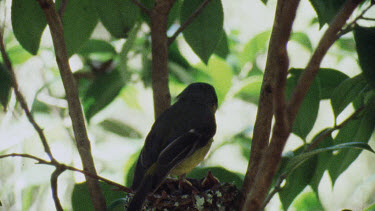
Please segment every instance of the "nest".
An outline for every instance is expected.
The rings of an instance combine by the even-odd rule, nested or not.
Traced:
[[[210,171],[207,176],[200,180],[187,178],[187,182],[178,183],[180,182],[175,179],[166,179],[154,194],[150,194],[144,205],[144,210],[166,211],[173,210],[200,210],[198,211],[215,210],[223,211],[232,210],[238,210],[238,201],[240,197],[240,192],[234,184],[226,183],[220,183],[218,179],[213,176]]]

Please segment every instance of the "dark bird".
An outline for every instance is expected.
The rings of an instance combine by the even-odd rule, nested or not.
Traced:
[[[141,210],[144,202],[149,194],[154,192],[161,184],[169,174],[175,176],[184,176],[202,161],[207,153],[212,143],[216,129],[215,114],[218,102],[214,87],[206,83],[192,83],[177,96],[177,102],[161,114],[156,120],[147,136],[136,165],[132,187],[135,192],[135,194],[128,206],[128,211],[136,211]]]

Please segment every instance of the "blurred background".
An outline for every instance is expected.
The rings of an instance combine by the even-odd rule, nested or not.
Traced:
[[[217,90],[220,104],[216,114],[217,122],[217,130],[211,150],[207,158],[199,167],[220,167],[230,171],[241,180],[246,172],[254,123],[256,116],[258,97],[267,54],[267,45],[273,21],[276,1],[270,0],[266,6],[260,1],[236,0],[222,0],[224,11],[224,27],[229,44],[220,48],[210,59],[207,65],[199,59],[180,35],[172,46],[174,54],[170,57],[170,88],[172,99],[191,82],[203,81],[211,83]],[[125,39],[114,39],[99,22],[96,27],[89,43],[70,59],[70,63],[76,77],[79,81],[79,90],[86,114],[88,131],[97,170],[101,176],[125,185],[129,184],[130,177],[128,173],[136,159],[154,119],[150,72],[151,62],[149,28],[146,23],[138,24],[135,28],[136,38],[126,57],[125,66],[120,66],[124,60],[116,56],[123,51]],[[55,158],[59,161],[78,168],[82,168],[73,137],[64,91],[55,60],[52,43],[48,29],[44,31],[38,56],[33,56],[22,49],[13,35],[10,20],[11,0],[1,0],[0,5],[1,20],[5,22],[5,42],[16,72],[20,87],[35,118],[44,130]],[[319,202],[311,188],[307,187],[294,201],[288,210],[309,210],[305,206],[316,209],[335,210],[346,208],[354,210],[361,210],[373,202],[375,194],[375,156],[365,150],[338,179],[333,186],[326,172],[319,186]],[[50,210],[54,207],[49,182],[53,167],[35,164],[32,160],[17,158],[0,159],[0,199],[3,205],[0,210]],[[30,154],[47,159],[38,136],[27,119],[12,93],[7,110],[0,112],[0,155],[16,152]],[[292,39],[288,44],[290,67],[304,68],[327,25],[320,29],[314,10],[308,1],[301,1],[294,27]],[[330,50],[321,67],[337,69],[351,77],[360,73],[353,37],[350,33],[339,40]],[[66,171],[59,178],[59,195],[65,210],[72,210],[71,199],[74,184],[85,181],[81,174]],[[333,125],[333,115],[329,100],[322,100],[317,120],[306,140],[311,140],[313,135],[325,128]],[[303,145],[303,140],[292,134],[285,149],[285,153]],[[276,194],[266,210],[281,210],[281,204]],[[343,121],[353,110],[353,106],[348,106],[338,119]],[[93,52],[90,47],[102,44],[104,51]],[[95,78],[95,74],[100,74],[109,70],[113,73],[99,79]],[[179,25],[172,25],[169,31],[172,35]],[[373,135],[369,145],[375,147]]]

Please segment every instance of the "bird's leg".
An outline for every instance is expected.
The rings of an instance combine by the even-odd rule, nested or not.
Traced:
[[[184,182],[191,186],[193,185],[188,181],[186,179],[186,174],[183,174],[178,176],[178,182],[179,180],[178,185],[179,190],[182,190],[182,186]]]

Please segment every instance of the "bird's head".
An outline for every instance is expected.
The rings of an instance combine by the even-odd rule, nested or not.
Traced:
[[[177,97],[178,100],[185,100],[192,101],[205,104],[213,108],[215,112],[218,105],[218,101],[216,93],[214,87],[209,84],[200,82],[198,83],[193,83],[186,87]]]

